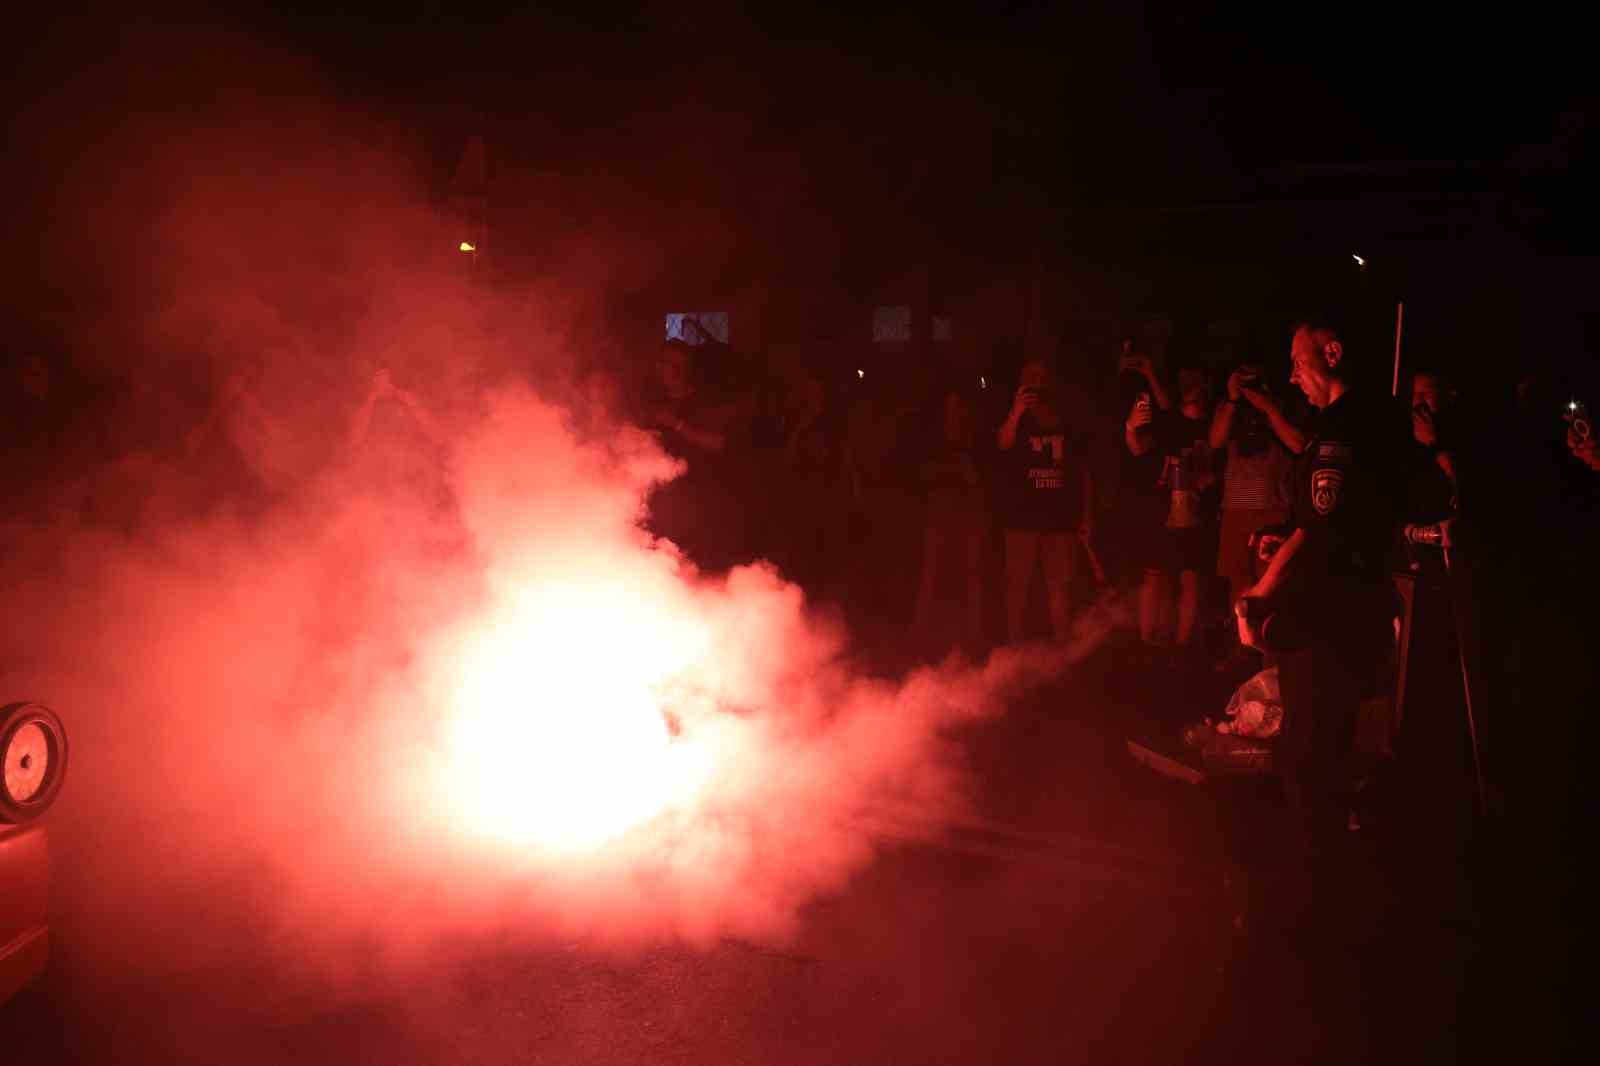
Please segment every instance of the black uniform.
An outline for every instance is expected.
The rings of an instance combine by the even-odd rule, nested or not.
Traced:
[[[1278,758],[1291,785],[1311,805],[1338,793],[1362,694],[1376,679],[1377,667],[1393,637],[1394,593],[1386,562],[1404,484],[1404,465],[1411,439],[1402,413],[1387,397],[1348,392],[1319,414],[1295,471],[1294,526],[1305,534],[1281,602],[1291,621],[1296,639],[1280,658],[1280,682],[1285,711]]]

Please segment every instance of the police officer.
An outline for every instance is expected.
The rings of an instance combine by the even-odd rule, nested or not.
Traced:
[[[1284,716],[1276,758],[1291,798],[1308,819],[1312,834],[1343,827],[1348,763],[1361,698],[1393,638],[1394,595],[1385,560],[1396,526],[1395,506],[1409,437],[1403,413],[1388,397],[1353,388],[1339,331],[1325,322],[1305,322],[1295,329],[1291,345],[1292,380],[1318,412],[1295,470],[1292,530],[1260,579],[1237,604],[1242,639],[1251,646],[1278,651]]]

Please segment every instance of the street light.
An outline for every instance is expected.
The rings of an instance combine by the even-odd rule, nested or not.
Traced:
[[[476,250],[475,245],[467,241],[462,241],[459,245],[459,251],[463,253],[474,253]]]
[[[1358,255],[1351,255],[1360,270],[1366,267],[1367,263],[1366,259]]]

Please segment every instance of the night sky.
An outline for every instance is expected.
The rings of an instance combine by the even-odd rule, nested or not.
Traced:
[[[500,189],[500,261],[533,255],[531,235],[550,222],[504,206],[539,199],[538,174],[585,175],[562,189],[567,217],[583,225],[610,224],[670,253],[711,292],[762,257],[761,274],[797,290],[839,281],[863,293],[912,265],[957,256],[967,265],[946,275],[1030,262],[1095,263],[1141,279],[1141,311],[1242,302],[1288,306],[1417,300],[1416,326],[1443,348],[1489,337],[1500,346],[1542,329],[1541,348],[1587,347],[1584,295],[1592,289],[1594,235],[1585,195],[1594,155],[1580,39],[1555,16],[1520,7],[1516,18],[1350,5],[1192,11],[1178,5],[1010,5],[1005,11],[920,5],[882,11],[788,9],[755,16],[727,7],[587,4],[565,13],[507,5],[398,4],[377,11],[306,4],[237,5],[228,14],[130,24],[104,16],[50,17],[17,36],[24,56],[11,75],[19,99],[120,54],[169,70],[249,42],[331,86],[334,96],[405,139],[425,180],[441,192],[469,134],[487,137]],[[1480,303],[1489,292],[1508,301],[1491,325],[1460,323],[1456,307]],[[12,211],[15,249],[41,228],[24,208]],[[23,180],[36,189],[52,182],[50,153]],[[29,158],[38,122],[22,129],[11,156]],[[1360,280],[1347,269],[1353,253],[1372,261]],[[533,182],[504,195],[513,171]]]
[[[1390,5],[1341,5],[1315,11],[1277,5],[1217,12],[1183,10],[1190,5],[1008,5],[1006,11],[913,5],[879,13],[792,11],[763,16],[674,5],[591,5],[568,17],[513,5],[395,5],[382,14],[321,12],[320,5],[279,5],[241,17],[241,24],[309,53],[348,84],[446,121],[475,111],[489,121],[549,107],[537,94],[539,84],[590,85],[593,96],[560,99],[570,118],[610,125],[651,111],[701,110],[706,118],[744,119],[771,137],[819,123],[838,123],[911,162],[947,163],[972,135],[992,139],[1001,176],[1144,204],[1194,202],[1196,189],[1247,195],[1262,173],[1294,164],[1532,161],[1542,146],[1571,150],[1593,94],[1583,95],[1579,44],[1559,24],[1523,7],[1516,19],[1397,11]],[[760,88],[734,99],[715,95],[720,78]]]

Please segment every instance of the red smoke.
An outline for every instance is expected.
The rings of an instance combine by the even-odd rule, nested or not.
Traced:
[[[241,953],[336,975],[366,973],[357,944],[389,959],[466,930],[612,941],[788,936],[804,903],[840,888],[870,860],[884,830],[932,834],[967,802],[951,728],[999,709],[1009,691],[1064,666],[1083,648],[1000,655],[980,670],[952,665],[889,682],[853,668],[846,632],[810,611],[800,590],[761,563],[704,576],[640,530],[650,488],[679,469],[644,432],[566,406],[578,322],[641,257],[616,236],[555,233],[551,245],[582,248],[583,270],[504,293],[468,283],[444,224],[390,153],[353,144],[312,83],[294,76],[295,122],[257,113],[259,94],[208,96],[222,121],[131,123],[95,137],[125,151],[113,169],[152,209],[118,212],[71,182],[53,194],[64,249],[93,230],[77,313],[55,320],[90,366],[120,388],[109,451],[50,486],[42,504],[6,529],[10,637],[0,691],[55,706],[73,736],[74,766],[55,819],[57,886],[69,935],[117,967]],[[429,407],[443,446],[361,445],[349,427],[380,366]],[[179,439],[204,419],[194,397],[230,396],[187,450]],[[406,478],[432,463],[444,494]],[[244,471],[214,463],[236,453]]]

